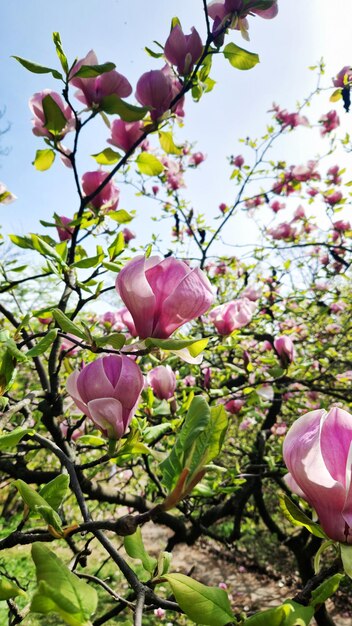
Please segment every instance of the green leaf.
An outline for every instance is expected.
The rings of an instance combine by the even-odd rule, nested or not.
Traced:
[[[346,574],[350,578],[352,578],[352,546],[347,544],[344,544],[340,543],[341,557],[342,562],[344,570]]]
[[[58,104],[56,102],[49,94],[43,98],[42,103],[45,120],[45,124],[44,125],[52,135],[60,136],[67,123],[67,120]]]
[[[336,89],[331,95],[329,100],[332,102],[336,102],[342,98],[342,96],[341,89]]]
[[[53,612],[58,613],[68,626],[90,626],[90,616],[95,613],[97,605],[97,594],[94,588],[79,578],[69,570],[53,552],[40,543],[34,543],[32,547],[32,557],[35,564],[38,584],[38,588],[33,597],[31,605],[31,611],[46,614]]]
[[[34,347],[27,351],[26,356],[32,358],[38,356],[42,354],[52,345],[55,340],[57,336],[57,329],[51,329]]]
[[[208,343],[208,339],[195,340],[171,339],[163,339],[149,338],[145,340],[145,342],[147,347],[157,347],[167,351],[176,351],[184,349],[182,348],[187,348],[193,357],[198,356],[206,347]]]
[[[55,152],[51,149],[44,149],[40,150],[37,150],[35,156],[34,160],[32,163],[38,171],[45,171],[49,169],[54,162],[55,158]]]
[[[165,422],[152,426],[148,426],[143,432],[143,440],[148,444],[152,443],[162,435],[170,430],[171,426],[171,422]]]
[[[204,585],[183,574],[173,574],[164,575],[171,588],[177,602],[186,615],[197,624],[201,624],[207,626],[223,626],[234,620],[234,617],[228,597],[225,590]]]
[[[170,492],[176,484],[181,473],[184,468],[191,468],[193,455],[197,441],[208,425],[210,420],[210,410],[208,405],[203,397],[198,396],[193,399],[184,422],[169,456],[160,465],[163,476],[163,483]]]
[[[0,601],[5,601],[15,597],[20,596],[18,595],[26,596],[26,593],[16,585],[12,582],[6,579],[2,578],[0,581]]]
[[[292,600],[287,600],[284,604],[278,607],[261,612],[256,614],[244,621],[243,626],[270,626],[296,626],[309,626],[314,613],[314,608],[311,606],[304,606]]]
[[[152,575],[157,565],[157,561],[154,557],[150,557],[146,551],[143,542],[142,534],[140,528],[138,527],[135,533],[131,535],[124,537],[124,546],[127,553],[130,557],[136,559],[140,559],[145,570]]]
[[[111,165],[118,162],[121,158],[121,155],[117,152],[112,149],[112,148],[109,147],[98,153],[90,155],[95,159],[95,160],[98,164],[103,165]]]
[[[292,523],[297,526],[303,526],[307,528],[312,534],[320,538],[326,539],[327,538],[325,534],[319,525],[311,520],[298,506],[285,494],[284,496],[280,497],[280,506],[284,514],[288,520]]]
[[[124,250],[125,246],[125,241],[123,231],[119,232],[117,236],[112,243],[108,248],[109,257],[110,261],[112,261]]]
[[[234,67],[240,70],[247,70],[251,69],[260,62],[258,54],[247,51],[233,43],[228,43],[225,47],[223,51],[225,58],[229,60],[230,64]]]
[[[55,320],[63,331],[74,335],[80,338],[85,340],[86,336],[83,330],[82,330],[67,317],[63,312],[58,309],[53,309],[52,314]]]
[[[101,102],[100,107],[105,113],[112,114],[117,114],[123,120],[127,122],[139,121],[143,119],[149,111],[149,107],[140,107],[130,104],[119,98],[116,94],[112,94],[103,98]]]
[[[163,53],[162,52],[160,53],[155,52],[149,48],[147,47],[145,47],[145,51],[146,51],[148,55],[154,58],[159,58],[163,57]]]
[[[115,350],[119,350],[125,345],[126,339],[125,334],[115,332],[103,337],[93,337],[95,344],[100,347],[107,345],[111,345]]]
[[[335,593],[338,589],[341,582],[345,575],[337,573],[333,576],[323,581],[317,588],[312,591],[311,596],[311,600],[310,605],[314,607],[323,603]]]
[[[63,50],[60,35],[58,32],[53,32],[53,41],[55,45],[56,51],[62,67],[66,75],[67,73],[68,75],[69,70],[67,58]]]
[[[164,166],[160,160],[156,158],[153,154],[146,152],[141,152],[136,159],[136,162],[139,172],[148,176],[156,176],[161,174],[165,170]]]
[[[88,257],[80,260],[72,264],[73,267],[86,269],[90,268],[95,267],[104,259],[104,254],[99,254],[92,257]]]
[[[12,431],[8,433],[0,433],[0,451],[10,449],[17,446],[17,445],[25,435],[34,433],[32,429],[23,428],[21,427],[17,427]]]
[[[173,154],[178,155],[182,154],[182,146],[177,146],[174,142],[173,136],[172,132],[159,131],[158,136],[159,134],[159,139],[161,148],[163,149],[166,154]]]
[[[62,525],[60,517],[57,513],[40,494],[19,478],[13,483],[16,487],[25,503],[32,512],[41,516],[45,522],[53,527],[58,533],[62,533]]]
[[[35,63],[14,55],[13,54],[12,58],[16,59],[20,64],[28,70],[33,73],[42,74],[47,73],[51,73],[54,78],[63,80],[63,77],[61,73],[54,69],[39,65]]]
[[[39,492],[39,495],[43,497],[49,505],[56,511],[61,505],[67,493],[70,481],[69,475],[65,474],[60,474],[51,481],[42,487]]]
[[[77,440],[80,445],[86,445],[95,447],[106,446],[106,440],[100,437],[93,435],[84,435],[80,437]]]
[[[171,552],[163,551],[159,554],[158,558],[157,567],[157,577],[160,578],[167,574],[170,568],[172,560],[172,556],[173,556]]]
[[[46,257],[50,257],[57,261],[60,266],[65,267],[66,265],[60,255],[56,250],[55,247],[46,242],[44,238],[37,235],[31,232],[30,236],[34,250],[38,251],[42,256]]]
[[[129,223],[133,219],[132,215],[125,210],[123,209],[119,209],[121,210],[113,211],[108,213],[108,217],[114,221],[115,221],[121,224]]]
[[[13,234],[10,234],[9,237],[12,242],[13,243],[18,247],[25,249],[33,249],[33,245],[31,240],[29,236],[24,236],[24,237]]]
[[[109,72],[115,69],[116,65],[111,62],[107,62],[103,64],[89,65],[82,65],[78,71],[70,77],[70,79],[78,77],[81,78],[93,78],[105,73]]]

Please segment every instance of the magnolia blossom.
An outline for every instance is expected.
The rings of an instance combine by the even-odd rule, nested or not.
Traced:
[[[189,159],[189,163],[192,165],[197,166],[203,162],[204,161],[206,157],[205,156],[202,152],[196,152],[191,155]]]
[[[274,213],[278,213],[279,211],[284,209],[286,206],[286,204],[284,203],[280,203],[277,199],[270,204],[270,207]]]
[[[94,108],[99,107],[104,97],[108,96],[115,95],[119,98],[124,98],[129,96],[132,92],[132,88],[128,80],[121,74],[114,70],[107,72],[95,77],[87,78],[76,77],[74,76],[83,65],[87,66],[98,65],[98,60],[95,53],[92,49],[86,56],[75,64],[70,73],[70,83],[79,89],[75,93],[76,98],[85,105],[90,108]]]
[[[50,89],[46,89],[33,95],[29,101],[29,107],[34,116],[32,123],[33,126],[32,131],[36,136],[41,136],[50,138],[54,137],[45,126],[46,121],[43,106],[43,100],[46,96],[50,96],[58,106],[67,122],[63,129],[60,131],[59,135],[55,135],[56,139],[61,139],[69,132],[75,128],[75,120],[74,115],[70,107],[64,103],[60,95]]]
[[[153,390],[154,394],[158,399],[163,400],[167,400],[173,397],[176,387],[176,378],[175,374],[169,365],[164,366],[160,365],[148,372],[147,377],[147,381]]]
[[[328,134],[337,128],[340,124],[340,119],[335,110],[331,110],[326,114],[322,116],[319,120],[319,122],[322,126],[320,131],[322,136]]]
[[[132,239],[136,238],[136,234],[134,232],[127,228],[124,228],[122,231],[125,243],[128,244]]]
[[[212,303],[214,298],[211,286],[205,274],[198,268],[192,269],[185,263],[170,257],[163,259],[157,256],[153,256],[147,259],[143,256],[137,256],[125,265],[118,275],[116,281],[116,289],[132,316],[139,337],[143,339],[148,337],[167,338],[179,327],[206,312]]]
[[[279,105],[273,103],[273,112],[274,110],[276,120],[281,124],[283,128],[289,128],[293,129],[300,125],[305,126],[309,126],[309,122],[306,116],[302,116],[297,112],[293,112],[291,113],[284,109],[280,109]]]
[[[112,180],[110,180],[99,193],[94,196],[90,202],[90,205],[97,210],[104,209],[102,210],[112,211],[117,208],[119,200],[119,191]],[[85,196],[92,194],[105,180],[109,174],[108,172],[103,172],[101,169],[96,171],[86,172],[82,177],[82,186]]]
[[[203,45],[200,36],[196,29],[192,26],[190,35],[185,35],[182,30],[181,26],[178,23],[172,30],[165,44],[164,51],[165,57],[172,65],[176,65],[178,74],[185,75],[191,73],[195,64],[201,56],[203,49]]]
[[[331,206],[333,206],[338,203],[342,200],[343,196],[342,192],[338,190],[335,191],[331,193],[328,193],[324,194],[324,198],[325,202]]]
[[[293,362],[295,354],[293,341],[290,336],[285,335],[281,335],[283,336],[277,337],[274,341],[274,347],[276,351],[279,356],[281,365],[285,368],[287,368],[289,364]]]
[[[333,81],[334,86],[340,88],[344,88],[348,83],[352,81],[352,68],[349,66],[344,66],[338,73],[336,77]]]
[[[125,433],[137,407],[144,382],[143,376],[137,364],[127,356],[117,355],[110,355],[99,358],[85,366],[80,372],[76,370],[67,378],[66,389],[79,409],[91,419],[104,435],[112,439],[119,439]]]
[[[139,79],[137,83],[135,96],[139,103],[150,108],[150,115],[152,120],[155,121],[162,117],[170,108],[171,103],[178,94],[182,88],[180,81],[172,74],[172,70],[169,66],[165,66],[162,70],[151,70],[143,74]],[[184,98],[181,98],[178,102],[172,109],[178,116],[184,116],[183,107]]]
[[[244,405],[245,404],[244,400],[243,400],[239,398],[234,398],[225,402],[224,405],[225,409],[230,413],[234,415],[239,413]]]
[[[296,231],[288,222],[284,222],[273,228],[268,230],[268,232],[274,240],[285,240],[294,239],[296,235]]]
[[[338,220],[333,223],[333,225],[335,230],[341,232],[343,232],[351,230],[351,225],[349,221],[345,220]]]
[[[251,321],[254,311],[256,308],[256,304],[247,298],[240,298],[242,299],[231,301],[219,306],[212,310],[209,315],[210,320],[215,326],[218,332],[222,335],[227,335],[240,328],[246,325]]]
[[[109,143],[119,148],[125,152],[129,151],[132,147],[140,138],[144,132],[144,127],[142,121],[128,122],[119,119],[113,121],[111,125],[111,137],[106,141]]]
[[[297,419],[291,427],[286,436],[283,446],[283,458],[290,473],[286,477],[287,484],[294,492],[302,494],[311,506],[316,510],[321,526],[330,539],[345,543],[352,544],[352,513],[351,468],[352,416],[342,408],[333,407],[328,413],[322,409],[309,412]]]
[[[238,155],[235,157],[231,157],[231,164],[235,166],[240,169],[241,169],[245,162],[245,161],[242,155]]]
[[[255,7],[263,6],[263,2],[256,0],[213,0],[208,6],[208,14],[214,21],[213,33],[216,34],[226,20],[230,20],[229,27],[240,30],[244,38],[248,39],[247,31],[248,29],[248,23],[246,16],[250,14],[256,14],[265,19],[272,19],[277,15],[278,11],[277,0],[266,0],[267,8],[265,9]]]
[[[327,171],[327,176],[329,185],[330,184],[337,185],[341,184],[342,180],[342,178],[340,175],[340,167],[337,165],[335,165],[330,167]]]
[[[74,227],[67,225],[71,223],[72,219],[65,216],[59,216],[56,220],[56,229],[57,229],[60,241],[66,241],[71,239],[74,231]]]

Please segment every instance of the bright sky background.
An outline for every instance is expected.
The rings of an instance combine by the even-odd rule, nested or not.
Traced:
[[[154,38],[163,44],[168,36],[171,17],[178,14],[186,34],[194,24],[204,38],[205,27],[201,0],[149,0],[63,0],[59,3],[52,0],[2,0],[0,52],[2,77],[1,84],[0,107],[6,106],[5,120],[11,121],[11,130],[3,139],[3,145],[11,148],[9,155],[0,159],[0,178],[18,198],[17,203],[1,208],[1,219],[4,232],[24,233],[28,231],[40,231],[39,219],[50,219],[53,213],[72,215],[78,206],[71,173],[58,159],[49,172],[37,172],[31,164],[36,150],[45,147],[43,141],[32,134],[28,101],[32,94],[45,88],[59,89],[60,84],[49,75],[31,74],[9,57],[14,54],[48,66],[59,67],[51,36],[52,31],[59,31],[69,60],[82,57],[93,47],[100,62],[113,61],[120,72],[126,75],[134,87],[140,75],[147,70],[161,67],[162,62],[145,55],[144,46],[152,47]],[[232,187],[228,179],[230,172],[226,159],[231,154],[245,153],[237,138],[261,135],[270,119],[266,113],[273,101],[290,110],[315,87],[315,76],[308,68],[323,56],[327,62],[326,83],[344,65],[351,63],[350,49],[352,12],[352,0],[279,0],[279,16],[273,20],[250,18],[250,43],[245,42],[237,31],[231,31],[227,39],[260,55],[261,63],[249,72],[241,72],[231,67],[226,60],[218,58],[212,75],[218,81],[213,92],[194,105],[189,98],[186,104],[185,128],[181,136],[197,142],[197,149],[207,154],[207,160],[200,168],[187,176],[188,188],[185,192],[195,209],[208,215],[217,215],[219,202],[231,203]],[[291,163],[304,162],[320,149],[318,128],[315,133],[316,144],[312,143],[313,132],[301,128],[291,143],[277,155]],[[129,210],[136,208],[144,216],[132,228],[140,233],[137,243],[145,243],[145,234],[151,231],[146,219],[157,212],[150,201],[136,198],[131,190],[122,189],[120,207]],[[100,119],[89,127],[81,145],[86,155],[103,150],[109,132]],[[244,241],[249,229],[241,224],[233,228],[234,241]],[[329,111],[332,107],[327,91],[320,98],[318,114]],[[87,156],[80,161],[80,172],[96,169],[94,160]],[[350,130],[352,115],[345,114],[339,102],[339,114],[345,129]]]

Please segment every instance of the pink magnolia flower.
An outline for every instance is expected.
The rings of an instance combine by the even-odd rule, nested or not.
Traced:
[[[132,239],[136,238],[136,234],[134,232],[127,228],[124,228],[122,231],[124,238],[125,243],[128,244]]]
[[[322,126],[320,131],[322,136],[328,134],[337,128],[340,124],[340,120],[337,114],[336,110],[331,110],[326,114],[322,116],[319,120],[319,122]]]
[[[352,538],[351,466],[352,416],[341,408],[333,407],[328,413],[322,409],[309,412],[302,416],[294,422],[287,434],[283,446],[283,458],[290,473],[286,477],[287,484],[294,492],[301,491],[308,502],[316,510],[321,525],[326,534],[333,540],[351,544]]]
[[[128,97],[132,92],[132,88],[128,80],[121,74],[114,70],[107,72],[95,77],[87,78],[73,77],[83,65],[98,65],[98,60],[95,53],[92,49],[84,58],[79,60],[74,66],[70,73],[71,77],[69,82],[78,89],[75,93],[76,98],[85,105],[90,108],[94,108],[99,107],[104,97],[112,95],[116,95],[120,98]]]
[[[256,422],[255,418],[248,417],[244,419],[243,419],[241,423],[239,425],[239,430],[242,431],[246,431],[250,429]]]
[[[144,127],[142,121],[128,122],[119,119],[113,121],[111,125],[111,137],[106,141],[109,143],[126,152],[128,152],[132,147],[144,133]]]
[[[343,232],[351,230],[351,225],[349,221],[343,220],[338,220],[333,223],[333,225],[335,230],[341,232]]]
[[[310,180],[320,180],[321,177],[319,173],[316,168],[317,166],[317,161],[309,160],[306,165],[293,166],[292,170],[292,174],[295,180],[302,182],[306,182]]]
[[[60,350],[66,352],[67,352],[67,356],[72,356],[76,355],[79,351],[80,350],[80,346],[76,343],[72,341],[71,342],[68,338],[64,337],[65,338],[61,338]],[[80,341],[80,338],[79,338],[74,335],[70,333],[67,333],[67,335],[77,341]]]
[[[295,238],[296,234],[296,230],[287,222],[283,222],[274,228],[268,230],[268,232],[274,240],[291,240]]]
[[[74,429],[71,435],[71,440],[75,441],[81,436],[85,434],[85,423],[83,422],[79,428],[74,428]],[[74,427],[74,424],[70,426],[66,419],[65,421],[60,422],[59,427],[62,434],[66,439],[68,432],[70,428]]]
[[[76,370],[68,377],[66,385],[67,391],[81,411],[89,417],[104,435],[112,439],[120,439],[126,431],[137,407],[144,382],[143,376],[137,364],[127,356],[117,355],[110,355],[99,358],[85,366],[80,372]]]
[[[256,288],[252,286],[248,285],[242,293],[242,297],[244,297],[253,302],[257,301],[261,297],[262,291],[260,288]]]
[[[177,24],[172,30],[165,44],[164,51],[165,57],[172,65],[176,65],[177,71],[180,75],[186,75],[191,73],[195,64],[201,56],[203,49],[203,45],[198,32],[193,26],[191,29],[191,35],[186,35],[184,34],[181,27]]]
[[[69,227],[68,224],[70,224],[73,218],[69,218],[65,216],[59,216],[56,220],[56,226],[58,233],[60,241],[66,241],[71,239],[74,231],[74,227]]]
[[[248,29],[248,22],[246,18],[247,14],[256,14],[265,19],[272,19],[277,15],[278,11],[277,0],[267,1],[268,9],[255,8],[262,3],[257,0],[251,0],[244,2],[244,0],[213,0],[208,6],[208,14],[214,21],[214,26],[213,31],[216,35],[217,30],[222,26],[222,22],[228,18],[234,17],[233,18],[229,26],[230,27],[241,31],[244,37],[247,38],[246,32]]]
[[[304,126],[308,126],[309,122],[306,116],[301,116],[298,112],[294,112],[290,113],[284,109],[280,109],[279,105],[275,104],[274,103],[272,111],[274,111],[276,120],[281,124],[284,129],[290,127],[291,129],[295,128],[300,125]]]
[[[111,179],[100,192],[94,196],[94,198],[90,201],[90,205],[97,210],[104,209],[102,210],[112,211],[117,208],[119,201],[119,191]],[[82,186],[85,196],[92,194],[105,180],[109,174],[108,172],[103,172],[101,169],[96,171],[86,172],[82,177]]]
[[[151,70],[143,74],[138,80],[136,88],[136,98],[140,104],[151,108],[151,117],[154,121],[161,117],[169,109],[173,96],[172,83],[162,70]]]
[[[281,364],[285,369],[289,364],[293,362],[295,354],[293,340],[287,335],[283,335],[278,337],[274,340],[274,347],[279,356]]]
[[[325,202],[331,206],[333,206],[338,203],[342,200],[343,196],[342,192],[338,190],[335,191],[331,193],[328,193],[324,194],[324,198]]]
[[[241,298],[241,299],[228,302],[217,307],[208,314],[211,321],[215,326],[218,332],[222,335],[227,335],[240,328],[248,324],[251,320],[256,307],[255,303],[246,298]]]
[[[159,607],[159,608],[154,609],[154,614],[157,618],[162,619],[165,617],[166,611],[163,609]]]
[[[299,205],[295,211],[294,213],[294,217],[293,221],[297,221],[303,219],[307,218],[306,217],[305,211],[301,204]]]
[[[270,204],[270,207],[274,213],[278,213],[278,212],[286,207],[286,204],[284,203],[280,203],[277,199]]]
[[[335,79],[333,79],[333,83],[335,87],[339,88],[344,88],[348,83],[352,81],[352,68],[349,66],[344,66],[338,73]]]
[[[43,108],[43,100],[46,96],[50,96],[53,99],[60,109],[67,122],[65,126],[56,138],[61,139],[69,132],[75,128],[75,119],[72,111],[70,107],[64,103],[60,95],[50,89],[46,89],[33,95],[29,101],[29,107],[34,116],[32,123],[33,126],[32,131],[36,136],[40,136],[52,138],[53,136],[45,126],[45,116]]]
[[[275,423],[271,428],[271,433],[277,436],[283,436],[286,434],[287,430],[287,424],[284,422],[278,422],[280,423]]]
[[[225,409],[230,413],[234,415],[239,413],[244,405],[245,404],[244,400],[243,400],[239,398],[235,398],[228,400],[224,405]]]
[[[334,313],[339,313],[343,311],[347,308],[347,303],[341,300],[339,301],[333,302],[330,306],[330,311]]]
[[[340,167],[337,165],[335,165],[330,167],[327,171],[327,176],[329,184],[337,185],[341,184],[342,180],[342,178],[340,175]]]
[[[132,316],[139,337],[143,339],[148,337],[165,338],[169,337],[176,329],[206,312],[212,303],[214,298],[211,286],[205,274],[198,268],[192,269],[185,263],[170,257],[162,259],[156,255],[147,259],[143,256],[137,256],[125,265],[118,275],[116,281],[116,289]]]
[[[137,332],[134,323],[133,319],[129,311],[125,306],[115,311],[115,319],[114,330],[122,330],[126,327],[132,337],[137,337]]]
[[[206,157],[205,156],[202,152],[196,152],[191,155],[189,159],[189,163],[192,165],[197,166],[203,162],[204,161]]]
[[[154,394],[158,399],[163,400],[167,400],[173,397],[176,387],[176,378],[175,374],[169,365],[164,366],[160,365],[148,372],[147,376],[147,380],[148,384],[152,387]]]
[[[183,378],[183,384],[188,387],[194,387],[196,384],[196,378],[192,375],[188,375]]]
[[[227,212],[228,208],[228,206],[224,203],[222,203],[219,205],[219,209],[223,214]]]
[[[245,162],[245,161],[242,155],[238,155],[235,157],[231,157],[231,164],[240,169],[241,169]]]

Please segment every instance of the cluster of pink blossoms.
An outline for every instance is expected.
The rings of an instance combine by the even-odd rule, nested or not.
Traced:
[[[156,257],[147,258],[138,256],[127,264],[119,273],[116,282],[116,288],[127,309],[106,316],[103,323],[116,327],[119,321],[142,339],[149,337],[168,338],[176,329],[206,312],[212,303],[214,298],[211,286],[205,274],[198,268],[192,269],[185,263],[171,257],[163,259]],[[100,358],[87,365],[80,371],[72,372],[67,381],[67,390],[80,410],[87,415],[106,436],[112,439],[120,439],[126,431],[138,405],[140,394],[144,386],[144,379],[137,363],[126,355],[113,355]],[[170,399],[173,395],[176,383],[175,375],[169,367],[160,366],[149,373],[148,378],[156,396],[161,399]]]

